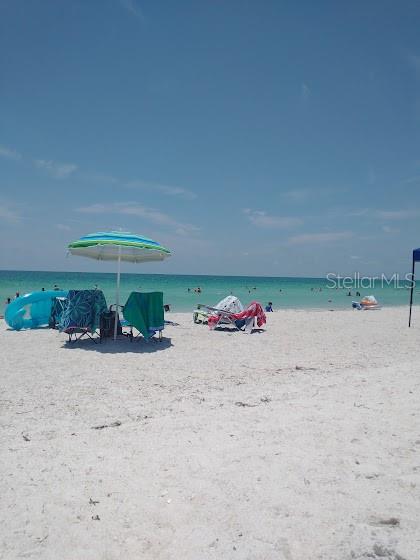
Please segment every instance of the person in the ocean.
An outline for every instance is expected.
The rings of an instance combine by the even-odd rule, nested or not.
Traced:
[[[55,291],[59,291],[60,289],[58,285],[56,284],[54,284],[53,290]]]
[[[5,303],[7,304],[7,305],[11,303],[11,298],[9,297],[8,296]]]
[[[265,311],[268,312],[273,312],[272,303],[273,302],[268,302],[268,303],[265,308]]]
[[[15,295],[15,299],[19,298],[20,296],[20,294],[18,290]]]

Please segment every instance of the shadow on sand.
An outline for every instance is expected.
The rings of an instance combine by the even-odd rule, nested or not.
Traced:
[[[241,332],[244,334],[248,334],[245,330],[236,328],[229,327],[225,327],[217,326],[214,330],[217,332],[223,332],[234,333]],[[249,334],[251,334],[265,333],[266,331],[265,329],[257,328],[253,328],[251,332]]]
[[[80,349],[88,351],[93,351],[104,354],[129,353],[153,353],[167,349],[173,345],[170,338],[164,337],[160,340],[153,338],[147,341],[142,337],[135,339],[131,342],[127,337],[122,338],[118,338],[115,342],[111,339],[101,343],[97,340],[95,342],[92,340],[84,338],[80,340],[71,342],[67,341],[63,344],[62,348],[71,350],[74,349]]]

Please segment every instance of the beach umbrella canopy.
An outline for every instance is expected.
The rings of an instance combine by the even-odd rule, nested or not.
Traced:
[[[120,285],[120,267],[121,261],[126,262],[137,263],[155,261],[161,261],[170,256],[171,252],[154,240],[138,235],[127,232],[115,231],[108,232],[99,232],[86,235],[68,245],[69,252],[73,255],[88,257],[96,260],[113,261],[118,261],[117,276],[116,303],[117,309],[114,328],[114,340],[116,339],[118,318],[119,297]]]

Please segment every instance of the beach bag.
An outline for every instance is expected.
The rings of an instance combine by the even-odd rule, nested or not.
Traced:
[[[114,336],[115,315],[116,311],[111,311],[102,312],[100,320],[100,338],[110,338]],[[118,318],[117,329],[117,335],[122,335],[122,328],[120,320]]]

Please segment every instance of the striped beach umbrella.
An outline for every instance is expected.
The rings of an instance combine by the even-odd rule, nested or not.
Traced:
[[[157,242],[148,238],[127,232],[115,231],[108,232],[99,232],[86,235],[68,245],[69,252],[73,255],[88,257],[96,260],[113,261],[118,261],[117,274],[116,301],[117,311],[115,319],[114,332],[114,340],[116,339],[117,331],[120,287],[120,273],[121,261],[126,262],[137,263],[155,261],[161,261],[170,256],[171,252]]]

